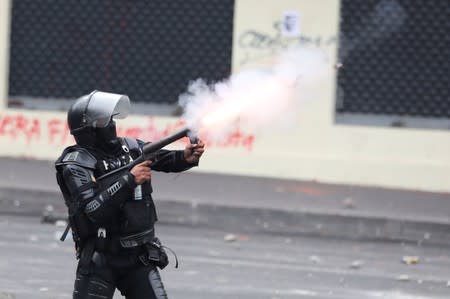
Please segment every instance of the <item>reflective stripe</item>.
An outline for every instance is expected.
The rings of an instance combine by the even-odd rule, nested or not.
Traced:
[[[87,213],[90,213],[98,209],[101,205],[97,200],[93,200],[87,204],[85,208],[85,212]]]
[[[161,279],[161,277],[157,269],[155,268],[151,270],[150,271],[148,277],[153,290],[156,298],[159,299],[168,299],[167,294]]]
[[[122,185],[118,180],[117,182],[112,185],[107,189],[108,193],[112,196],[116,193],[121,189]]]

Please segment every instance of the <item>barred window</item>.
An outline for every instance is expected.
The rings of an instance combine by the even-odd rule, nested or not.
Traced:
[[[190,81],[200,77],[212,81],[220,80],[229,76],[231,68],[232,28],[234,0],[198,0],[194,1],[174,0],[157,0],[153,1],[141,0],[130,1],[116,0],[100,0],[96,1],[80,0],[50,1],[46,0],[12,0],[12,17],[9,86],[10,99],[25,97],[61,99],[74,98],[87,93],[95,89],[126,94],[135,102],[158,103],[172,104],[177,102],[179,94],[185,91]]]
[[[366,0],[362,1],[342,0],[340,26],[341,34],[339,56],[344,65],[338,76],[338,99],[336,110],[338,114],[356,114],[391,115],[445,119],[450,118],[450,0]]]

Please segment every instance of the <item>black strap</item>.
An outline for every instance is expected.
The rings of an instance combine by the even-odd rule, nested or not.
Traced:
[[[60,241],[64,242],[70,229],[70,223],[68,222],[64,231],[60,238]]]
[[[178,259],[176,253],[170,248],[166,246],[162,245],[160,246],[163,247],[163,248],[168,250],[174,255],[176,263],[175,266],[175,268],[178,268],[179,262],[178,264]]]

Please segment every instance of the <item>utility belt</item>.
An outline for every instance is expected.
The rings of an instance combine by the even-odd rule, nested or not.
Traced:
[[[99,227],[97,236],[88,240],[81,252],[79,264],[79,271],[84,274],[88,274],[92,266],[100,266],[107,263],[113,266],[128,266],[139,263],[146,265],[153,264],[157,266],[161,269],[165,268],[169,262],[165,249],[168,249],[174,256],[176,261],[175,268],[178,268],[178,260],[174,251],[167,247],[161,244],[160,240],[155,237],[153,228],[143,232],[123,237],[111,237],[106,235],[106,230]]]

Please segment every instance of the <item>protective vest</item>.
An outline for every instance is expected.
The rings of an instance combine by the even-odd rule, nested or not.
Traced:
[[[94,190],[94,194],[106,189],[112,194],[118,186],[117,175],[112,175],[100,181],[95,180],[114,170],[128,164],[141,154],[141,148],[136,139],[120,138],[123,150],[115,156],[107,156],[99,152],[83,148],[76,145],[66,148],[61,156],[55,163],[57,180],[64,198],[68,211],[69,224],[77,251],[77,257],[80,257],[81,253],[88,243],[94,239],[101,239],[108,242],[108,246],[95,245],[97,250],[103,251],[110,250],[117,251],[117,245],[126,248],[139,246],[154,238],[154,224],[157,220],[156,210],[151,196],[152,190],[150,182],[136,187],[133,192],[122,193],[121,204],[117,209],[109,211],[107,217],[110,221],[102,223],[96,223],[87,217],[87,213],[97,208],[99,204],[97,201],[82,198],[81,194],[87,190]],[[75,165],[90,171],[94,175],[91,180],[80,178],[80,185],[76,192],[71,192],[67,187],[63,173],[64,167],[69,167]],[[62,237],[63,240],[69,229]]]

